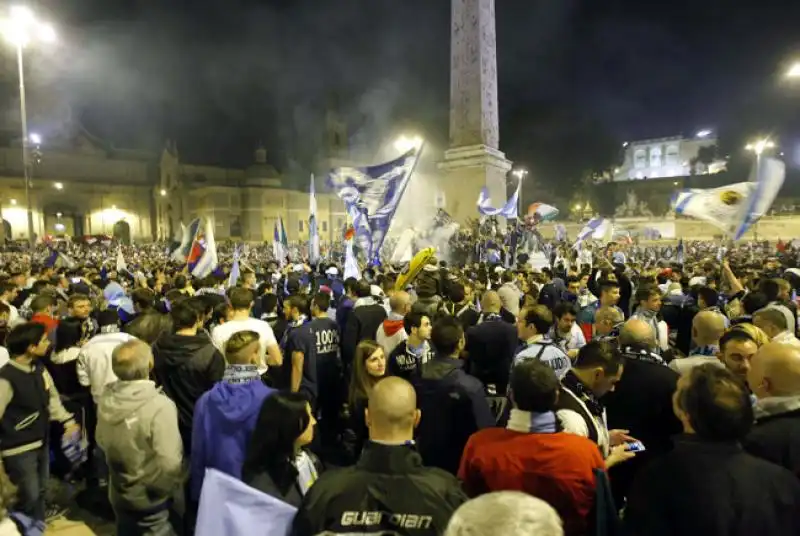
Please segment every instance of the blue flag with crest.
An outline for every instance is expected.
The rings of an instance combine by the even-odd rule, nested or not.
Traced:
[[[368,167],[343,167],[332,170],[327,177],[327,184],[344,203],[348,214],[352,221],[358,245],[367,253],[370,262],[379,262],[379,252],[420,155],[423,147],[412,149],[393,161]]]

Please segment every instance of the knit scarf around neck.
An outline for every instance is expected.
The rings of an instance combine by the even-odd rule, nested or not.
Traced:
[[[592,391],[588,387],[583,384],[574,372],[570,370],[562,380],[562,384],[568,389],[582,402],[583,402],[591,414],[596,417],[602,416],[604,408]]]
[[[228,364],[224,370],[223,381],[230,384],[241,384],[260,379],[260,376],[257,365]]]
[[[553,433],[557,432],[556,416],[554,412],[534,413],[512,408],[510,414],[509,420],[506,427],[509,430],[524,433]]]

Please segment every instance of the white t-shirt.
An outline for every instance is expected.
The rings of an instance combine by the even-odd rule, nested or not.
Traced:
[[[211,335],[213,344],[224,354],[225,350],[225,346],[227,342],[233,334],[242,331],[253,331],[259,334],[260,350],[260,354],[259,373],[263,374],[267,369],[266,358],[267,348],[278,344],[272,329],[268,323],[262,320],[251,318],[239,320],[232,320],[213,328]]]
[[[10,358],[10,357],[9,353],[5,347],[0,346],[0,369],[4,366],[9,362]]]

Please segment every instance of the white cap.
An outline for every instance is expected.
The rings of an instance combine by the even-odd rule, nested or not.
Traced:
[[[380,297],[380,298],[384,297],[384,293],[382,289],[377,285],[371,285],[370,288],[370,294],[374,297]]]
[[[700,276],[696,276],[691,278],[689,282],[689,286],[691,287],[698,286],[696,285],[704,286],[708,283],[706,277]]]
[[[331,276],[335,276],[339,274],[339,273],[338,269],[334,266],[330,267],[325,271],[325,274]]]

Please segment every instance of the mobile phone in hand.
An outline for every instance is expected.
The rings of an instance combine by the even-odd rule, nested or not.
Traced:
[[[625,450],[629,452],[639,452],[647,450],[644,445],[641,441],[634,441],[625,443]]]

